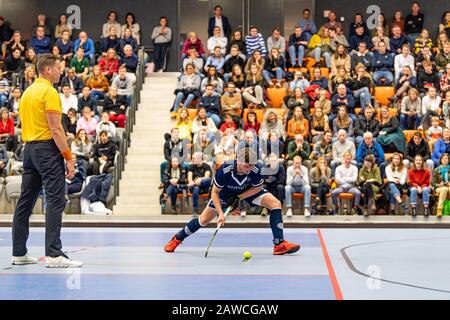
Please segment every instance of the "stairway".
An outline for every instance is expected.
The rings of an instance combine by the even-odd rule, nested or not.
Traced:
[[[146,79],[141,94],[141,99],[136,116],[136,122],[131,137],[131,143],[124,171],[119,186],[120,194],[113,209],[113,215],[120,216],[157,216],[161,214],[159,202],[160,191],[158,187],[160,183],[160,165],[163,159],[164,133],[169,132],[174,122],[170,119],[169,110],[174,100],[173,93],[176,87],[176,80],[178,73],[154,73]]]

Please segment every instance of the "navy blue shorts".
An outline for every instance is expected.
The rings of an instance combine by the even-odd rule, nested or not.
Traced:
[[[269,193],[267,190],[263,189],[260,192],[251,197],[244,199],[248,204],[252,207],[260,206],[262,199],[265,195]],[[220,201],[223,212],[224,211],[228,208],[226,208],[226,204],[229,199],[221,196]],[[207,206],[212,209],[217,210],[216,209],[212,200],[211,198]]]

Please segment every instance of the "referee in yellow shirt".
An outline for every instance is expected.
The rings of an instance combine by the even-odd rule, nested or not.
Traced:
[[[14,215],[12,235],[13,245],[13,255],[12,264],[17,265],[36,264],[38,260],[28,255],[26,244],[29,234],[29,220],[38,197],[42,189],[45,189],[47,203],[45,243],[46,267],[53,268],[75,268],[83,266],[81,262],[71,260],[63,253],[60,236],[62,217],[65,206],[65,178],[71,179],[75,172],[75,164],[67,143],[67,138],[61,122],[62,108],[60,98],[53,84],[59,82],[60,76],[60,61],[51,54],[44,54],[38,58],[37,67],[39,77],[24,93],[20,102],[19,111],[22,127],[22,139],[25,144],[21,195]]]

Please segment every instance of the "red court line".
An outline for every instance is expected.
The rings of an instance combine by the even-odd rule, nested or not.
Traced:
[[[337,301],[338,300],[342,300],[344,299],[333,267],[329,255],[320,229],[317,229],[317,230],[321,245],[327,268],[329,273],[330,281],[331,279],[333,290]]]

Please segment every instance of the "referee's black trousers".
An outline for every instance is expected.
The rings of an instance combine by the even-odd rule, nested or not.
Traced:
[[[47,204],[46,216],[45,251],[46,256],[52,257],[65,256],[62,250],[62,245],[60,237],[61,224],[63,211],[65,207],[65,169],[64,160],[58,148],[53,140],[35,143],[27,143],[24,150],[24,158],[23,167],[24,171],[22,179],[21,194],[14,216],[12,233],[13,247],[13,256],[24,256],[27,252],[26,244],[29,234],[29,219],[42,188],[45,189]]]

